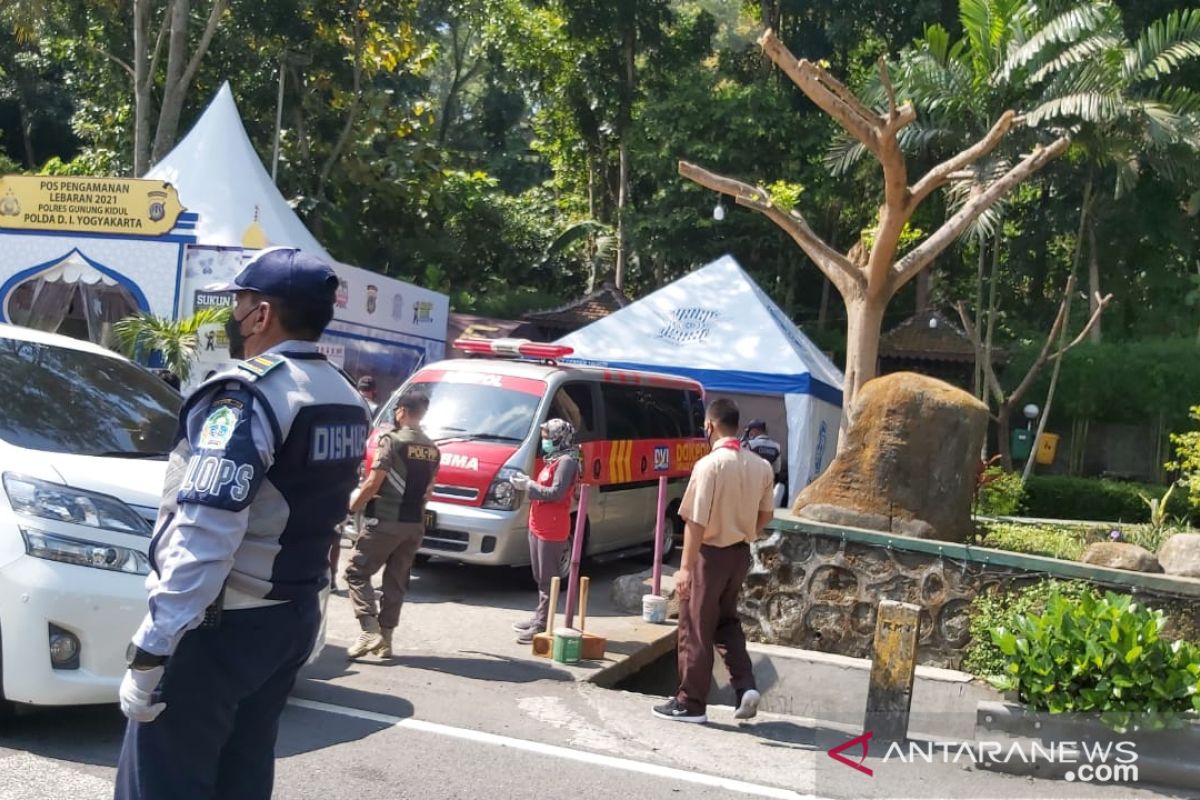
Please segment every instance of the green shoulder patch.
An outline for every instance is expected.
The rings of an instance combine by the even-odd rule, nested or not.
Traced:
[[[246,371],[258,378],[262,377],[285,361],[283,357],[271,354],[263,354],[243,361],[238,364],[239,368]]]

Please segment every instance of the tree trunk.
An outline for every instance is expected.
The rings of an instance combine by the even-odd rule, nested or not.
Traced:
[[[625,73],[625,83],[622,94],[622,106],[620,111],[619,152],[619,179],[617,221],[617,247],[615,284],[618,289],[623,290],[626,277],[628,253],[628,237],[626,213],[629,196],[630,166],[630,154],[628,139],[631,122],[632,108],[635,80],[634,64],[635,58],[636,32],[632,18],[625,31],[623,39],[623,49]]]
[[[166,73],[151,157],[152,162],[157,162],[173,146],[186,92],[182,81],[188,57],[188,33],[190,0],[173,0],[170,11],[171,16]]]
[[[1013,409],[1011,405],[1007,403],[1000,407],[996,422],[997,440],[997,451],[1001,457],[1001,465],[1005,471],[1013,470],[1013,461],[1011,449],[1011,438],[1010,419]]]
[[[822,331],[826,329],[828,318],[828,311],[832,285],[831,281],[822,272],[822,288],[817,321],[817,330]]]
[[[925,269],[916,276],[915,283],[915,313],[919,314],[930,308],[930,298],[932,287],[932,269]]]
[[[134,146],[133,169],[134,177],[142,177],[149,167],[150,141],[149,117],[150,109],[150,85],[149,66],[150,56],[147,39],[148,33],[150,0],[133,0],[134,76]]]
[[[845,299],[847,314],[847,349],[843,399],[843,431],[850,425],[854,398],[863,385],[877,375],[879,342],[883,316],[888,300],[878,297],[859,296]]]
[[[978,257],[974,311],[977,325],[983,321],[985,315],[983,305],[983,292],[987,244],[986,238],[980,236],[978,240],[979,252]],[[986,368],[984,359],[981,352],[977,354],[974,375],[974,395],[987,403]]]
[[[1091,313],[1095,312],[1101,295],[1099,263],[1095,229],[1095,223],[1091,222],[1088,226],[1089,293],[1089,309]],[[1098,344],[1102,341],[1101,326],[1102,320],[1098,319],[1089,334],[1091,342]]]
[[[982,358],[985,369],[991,369],[994,348],[993,346],[995,325],[997,314],[999,266],[1000,260],[1000,234],[997,230],[992,245],[992,266],[989,278],[986,329]],[[986,401],[986,396],[981,396],[980,399]]]
[[[1032,473],[1035,462],[1038,445],[1045,430],[1048,418],[1050,414],[1063,359],[1062,354],[1055,361],[1045,403],[1041,413],[1031,447],[1031,455],[1027,460],[1022,473],[1022,485],[1026,482]],[[1070,305],[1068,301],[1065,320],[1059,334],[1058,351],[1061,353],[1066,342],[1069,328]]]
[[[17,90],[17,98],[20,126],[26,164],[28,169],[32,171],[37,170],[37,162],[33,142],[32,130],[33,126],[31,113],[25,101],[24,88],[18,85]]]

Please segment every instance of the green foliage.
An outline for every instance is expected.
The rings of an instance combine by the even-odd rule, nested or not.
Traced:
[[[805,189],[803,185],[780,180],[774,182],[765,187],[772,205],[783,211],[790,211],[798,204],[799,200]]]
[[[1065,597],[1073,601],[1093,591],[1087,583],[1080,581],[1063,581],[1050,579],[1003,589],[999,587],[977,594],[970,603],[970,640],[965,649],[961,669],[979,677],[986,678],[1004,675],[1008,661],[991,636],[991,631],[996,628],[1014,629],[1019,615],[1042,613],[1048,598],[1054,595]]]
[[[1189,405],[1188,398],[1200,397],[1200,345],[1192,338],[1083,344],[1069,351],[1064,357],[1055,397],[1053,415],[1057,420],[1086,419],[1091,421],[1139,424],[1161,417],[1168,429],[1177,429],[1185,424]],[[1014,354],[1013,362],[1004,374],[1009,390],[1023,377],[1036,352],[1031,347]],[[1045,373],[1031,388],[1030,396],[1045,396],[1050,376]]]
[[[1134,603],[1129,596],[1107,592],[1102,598],[1088,592],[1072,598],[1055,591],[1046,600],[1043,613],[1018,614],[1011,626],[999,625],[991,629],[992,640],[1007,659],[1003,675],[990,677],[997,689],[1017,691],[1022,702],[1051,713],[1098,712],[1105,722],[1120,732],[1133,727],[1160,727],[1170,722],[1175,714],[1200,710],[1200,647],[1182,640],[1170,641],[1160,635],[1167,621],[1163,613]]]
[[[231,312],[231,307],[204,309],[185,319],[173,320],[146,313],[142,313],[119,320],[113,328],[123,353],[133,359],[139,356],[147,357],[156,352],[161,355],[165,368],[179,378],[181,384],[186,383],[190,375],[199,343],[199,333],[202,326],[223,324]]]
[[[1025,486],[1025,515],[1038,518],[1095,520],[1118,523],[1133,523],[1148,522],[1150,518],[1149,510],[1141,495],[1160,497],[1166,492],[1164,487],[1099,479],[1052,475],[1043,476],[1031,475]],[[1166,513],[1172,517],[1187,517],[1188,508],[1183,495],[1172,495],[1166,506]]]
[[[1175,459],[1165,466],[1170,469],[1180,472],[1180,482],[1187,490],[1189,500],[1193,509],[1200,510],[1200,430],[1191,430],[1180,434],[1171,434],[1170,438],[1175,450]],[[1193,406],[1190,411],[1190,417],[1200,423],[1200,406]]]
[[[1139,493],[1139,496],[1147,506],[1149,514],[1149,525],[1156,530],[1161,530],[1169,524],[1168,507],[1171,497],[1177,485],[1173,482],[1162,495],[1161,497],[1153,498],[1145,494]]]
[[[1078,560],[1086,546],[1084,529],[1063,526],[1023,523],[1007,523],[993,522],[986,525],[984,534],[980,543],[986,547],[1033,555],[1037,555],[1066,560]]]
[[[1013,516],[1021,509],[1024,489],[1020,473],[1006,470],[998,466],[988,467],[983,476],[983,485],[979,488],[975,512],[984,516]]]

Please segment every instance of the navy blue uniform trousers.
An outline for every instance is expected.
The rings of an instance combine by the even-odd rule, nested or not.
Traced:
[[[274,775],[274,752],[279,719],[298,672],[310,654],[321,619],[316,596],[310,599],[260,608],[224,611],[218,627],[193,629],[185,634],[168,662],[156,698],[167,704],[163,712],[151,723],[128,722],[118,767],[114,800],[270,800]]]

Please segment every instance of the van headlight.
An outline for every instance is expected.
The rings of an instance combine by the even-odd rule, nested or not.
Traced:
[[[3,473],[3,485],[13,510],[25,516],[93,527],[149,537],[153,532],[150,524],[125,503],[114,497],[11,473]]]
[[[25,528],[20,528],[27,554],[33,557],[53,561],[138,575],[148,575],[150,568],[148,557],[137,550],[101,542],[73,538]]]
[[[487,509],[511,511],[517,508],[519,501],[519,494],[509,479],[517,474],[519,470],[509,467],[505,467],[500,469],[495,480],[491,483],[486,494],[482,507]]]

